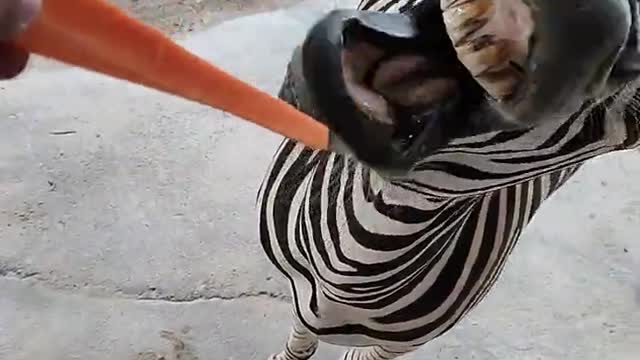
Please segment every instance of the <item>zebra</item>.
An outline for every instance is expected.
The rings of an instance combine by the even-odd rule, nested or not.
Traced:
[[[335,105],[344,94],[333,95],[326,84],[331,82],[331,59],[323,54],[330,51],[331,25],[344,24],[339,39],[361,53],[356,65],[361,67],[365,57],[385,46],[412,47],[405,24],[421,25],[430,36],[418,40],[437,43],[430,56],[456,57],[448,38],[438,38],[448,32],[437,0],[361,0],[358,9],[332,12],[309,31],[305,43],[293,51],[278,97],[329,125],[336,134],[331,151],[315,150],[287,138],[280,144],[258,191],[259,234],[266,257],[290,281],[293,323],[284,350],[271,356],[271,360],[307,360],[315,354],[319,341],[347,347],[342,360],[389,360],[408,354],[451,329],[485,297],[499,277],[522,232],[544,201],[558,190],[589,160],[608,153],[637,148],[640,144],[640,122],[636,113],[639,97],[633,67],[640,59],[637,31],[638,2],[590,1],[608,6],[620,5],[626,15],[625,35],[614,64],[606,75],[606,90],[597,97],[581,97],[579,107],[562,116],[551,116],[525,124],[515,124],[502,112],[498,112],[474,79],[460,80],[469,96],[455,104],[459,123],[474,127],[474,131],[431,131],[434,144],[422,145],[417,155],[404,162],[401,156],[387,156],[394,148],[387,143],[395,141],[406,149],[414,142],[427,142],[432,138],[420,139],[420,131],[410,130],[395,139],[381,134],[378,140],[369,138],[384,132],[378,124],[360,126],[355,136],[348,127],[367,107],[349,112]],[[399,119],[420,120],[423,108],[397,107],[394,114]],[[444,83],[436,89],[445,89],[445,99],[455,98]],[[362,117],[370,123],[378,114],[371,112]],[[449,76],[459,76],[455,69],[443,68]],[[401,24],[385,33],[384,25]],[[336,66],[347,67],[343,56]],[[465,109],[470,102],[475,102],[474,110]],[[407,127],[420,123],[403,120]],[[466,4],[482,0],[452,1]]]

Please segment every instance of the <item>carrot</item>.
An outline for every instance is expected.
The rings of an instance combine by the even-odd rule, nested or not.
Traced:
[[[183,48],[156,29],[135,19],[105,0],[42,0],[42,10],[38,17],[16,40],[16,44],[29,52],[165,92],[228,112],[246,120],[317,149],[327,149],[329,134],[327,127],[282,101],[234,77]]]

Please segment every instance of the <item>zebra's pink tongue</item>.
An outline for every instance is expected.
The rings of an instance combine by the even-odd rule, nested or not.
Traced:
[[[520,82],[524,81],[523,69],[530,50],[530,41],[534,28],[533,16],[530,7],[521,0],[441,0],[440,4],[448,34],[453,44],[459,59],[488,94],[497,100],[505,100],[514,94]]]

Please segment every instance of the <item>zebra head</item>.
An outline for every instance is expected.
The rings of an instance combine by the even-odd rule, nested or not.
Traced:
[[[332,129],[332,150],[350,154],[384,175],[404,176],[419,162],[457,139],[495,132],[534,128],[565,119],[585,109],[587,104],[596,104],[611,98],[634,81],[640,72],[640,48],[638,43],[637,0],[424,0],[401,14],[353,10],[337,10],[328,14],[310,30],[301,49],[303,73],[310,93],[324,122]]]

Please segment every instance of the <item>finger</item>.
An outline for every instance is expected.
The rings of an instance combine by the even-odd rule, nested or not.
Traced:
[[[0,40],[7,40],[16,35],[20,31],[24,29],[34,18],[40,9],[41,4],[41,0],[0,0]]]
[[[8,43],[0,42],[0,80],[4,80],[14,78],[24,70],[27,64],[29,57],[28,53]]]

